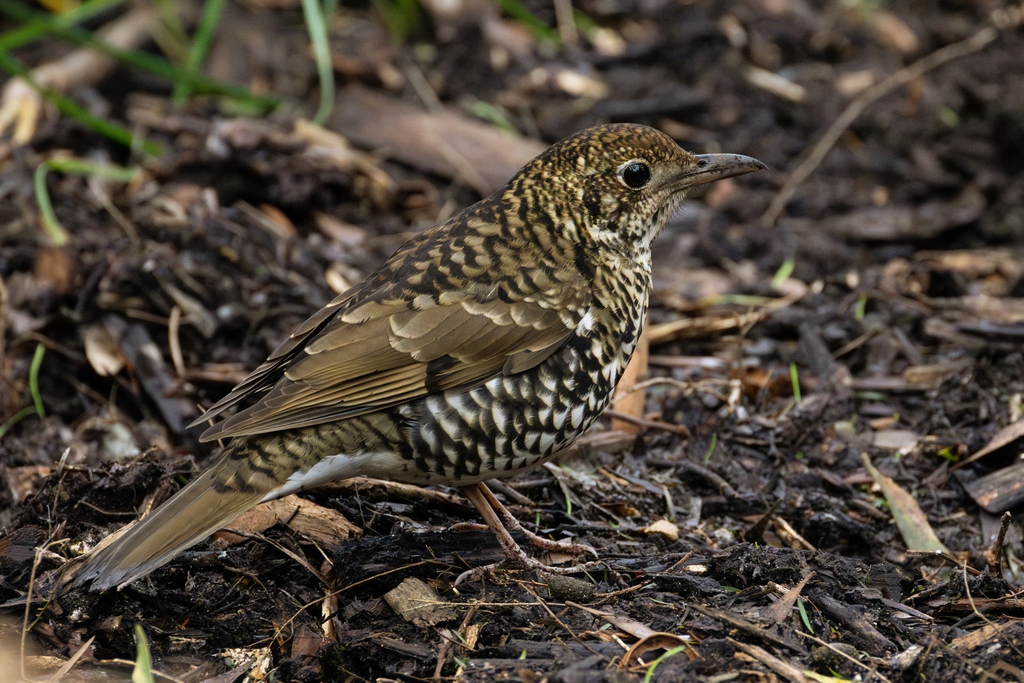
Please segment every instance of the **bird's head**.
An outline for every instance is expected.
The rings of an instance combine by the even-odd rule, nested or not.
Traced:
[[[582,232],[579,236],[621,253],[649,252],[651,243],[684,199],[689,188],[712,181],[744,174],[767,168],[764,164],[750,157],[731,154],[694,155],[684,150],[665,134],[650,127],[633,124],[611,124],[586,129],[555,144],[520,172],[510,185],[539,193],[538,204],[547,204],[553,220]]]

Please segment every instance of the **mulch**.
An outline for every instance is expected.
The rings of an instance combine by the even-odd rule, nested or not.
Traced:
[[[230,4],[207,69],[209,74],[290,98],[269,118],[243,116],[211,97],[173,111],[166,86],[122,67],[93,85],[69,91],[163,145],[160,158],[141,158],[64,118],[46,114],[30,144],[0,148],[0,422],[0,464],[7,485],[0,490],[0,601],[8,601],[0,643],[1,669],[48,677],[75,657],[71,680],[127,680],[137,655],[134,625],[142,625],[158,674],[185,681],[331,681],[453,679],[469,681],[1024,680],[1019,517],[1021,469],[1016,441],[1024,432],[1021,278],[1024,268],[1024,34],[1013,10],[982,3],[882,7],[786,2],[632,3],[580,2],[586,29],[561,48],[486,5],[447,15],[429,2],[410,36],[396,41],[372,10],[344,7],[331,30],[339,99],[326,129],[302,121],[316,108],[315,82],[300,10]],[[166,499],[216,454],[187,424],[256,366],[305,318],[371,271],[410,236],[491,192],[547,143],[593,123],[627,120],[659,126],[691,150],[741,152],[762,159],[772,170],[713,186],[690,201],[657,242],[648,364],[632,382],[643,401],[620,405],[560,461],[496,486],[496,493],[529,530],[594,546],[603,566],[558,579],[498,570],[483,581],[455,582],[464,571],[502,558],[490,532],[452,528],[477,519],[469,503],[445,487],[423,489],[368,479],[349,479],[253,513],[122,591],[49,593],[68,565],[112,531]],[[142,168],[130,184],[50,171],[45,181],[67,241],[56,245],[41,229],[32,178],[42,160],[68,154]],[[964,52],[869,100],[798,184],[794,172],[847,108],[887,78],[953,44]],[[557,24],[552,6],[526,3],[549,27]]]

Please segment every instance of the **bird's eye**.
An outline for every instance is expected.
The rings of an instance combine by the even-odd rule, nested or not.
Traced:
[[[649,165],[640,161],[631,161],[622,166],[619,171],[619,176],[626,186],[633,189],[641,189],[649,183],[652,175]]]

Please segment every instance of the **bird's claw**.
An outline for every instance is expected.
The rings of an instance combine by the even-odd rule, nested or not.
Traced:
[[[528,556],[524,553],[514,558],[508,557],[503,561],[468,570],[459,575],[454,582],[456,586],[467,580],[480,580],[492,576],[495,570],[517,571],[532,570],[536,571],[543,576],[556,576],[574,574],[606,567],[605,561],[593,561],[566,567],[556,567],[545,564],[539,560]]]

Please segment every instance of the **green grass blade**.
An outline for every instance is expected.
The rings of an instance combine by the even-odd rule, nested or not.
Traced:
[[[70,12],[57,17],[33,10],[27,6],[10,0],[0,0],[0,13],[21,21],[29,21],[26,25],[0,35],[0,51],[8,51],[29,43],[47,34],[56,28],[70,28],[118,5],[123,4],[128,0],[94,0],[84,3]]]
[[[800,617],[808,633],[814,636],[814,630],[809,618],[804,602],[803,598],[797,598],[797,605]]]
[[[418,22],[420,10],[418,0],[373,0],[373,5],[384,21],[394,42],[404,42],[410,35]]]
[[[704,464],[707,464],[710,460],[715,450],[717,443],[718,436],[716,432],[712,434],[711,442],[707,451],[704,458]]]
[[[38,12],[8,0],[0,0],[0,12],[18,20],[28,22],[31,27],[45,27],[40,35],[38,28],[24,34],[20,28],[0,36],[0,45],[6,46],[0,53],[30,42],[44,34],[52,35],[78,47],[87,47],[127,65],[170,80],[175,83],[187,83],[194,94],[225,96],[248,103],[264,111],[276,108],[280,102],[277,98],[254,94],[243,87],[190,73],[185,69],[174,65],[166,60],[138,50],[120,50],[95,37],[87,31],[76,28],[62,18],[54,19],[44,13]],[[115,0],[95,0],[111,6],[116,4]]]
[[[791,276],[795,268],[795,260],[792,258],[787,258],[773,276],[772,281],[772,286],[777,289]]]
[[[34,189],[37,203],[39,207],[43,226],[53,245],[62,247],[67,241],[67,236],[56,217],[46,184],[46,176],[48,169],[45,161],[37,167],[34,176]]]
[[[152,666],[150,653],[147,639],[141,625],[136,624],[134,628],[137,642],[137,655],[135,667],[132,673],[132,683],[154,683],[154,677],[152,671]]]
[[[303,11],[312,46],[320,83],[320,102],[316,113],[313,119],[315,123],[322,125],[326,122],[332,110],[334,101],[334,76],[328,40],[328,29],[323,8],[318,0],[302,0]]]
[[[73,118],[102,135],[114,141],[129,147],[138,148],[151,155],[158,156],[163,152],[160,146],[150,141],[142,140],[120,125],[95,116],[69,98],[48,88],[43,88],[31,75],[30,71],[8,53],[0,52],[0,68],[12,75],[20,77],[37,90],[42,93],[43,97],[55,105],[65,115]]]
[[[556,44],[560,43],[557,31],[549,26],[535,15],[519,0],[497,0],[499,7],[505,14],[522,24],[539,40]]]
[[[44,229],[55,246],[63,246],[68,240],[67,234],[60,224],[53,208],[46,183],[46,173],[51,170],[82,175],[92,175],[121,182],[131,182],[137,175],[140,170],[112,165],[103,165],[72,158],[57,158],[41,162],[34,173],[34,187],[37,203],[40,209]]]
[[[44,355],[47,348],[41,343],[37,345],[30,365],[29,376],[29,386],[35,409],[40,418],[45,418],[45,412],[38,384],[38,377]]]
[[[23,419],[28,416],[36,412],[35,406],[27,406],[21,410],[0,426],[0,438],[7,434],[6,433]]]
[[[121,182],[131,182],[139,173],[139,168],[128,168],[110,164],[99,164],[75,158],[53,158],[44,162],[48,170],[79,175],[95,176]]]
[[[158,8],[163,26],[172,40],[181,45],[187,44],[189,39],[187,34],[179,18],[176,7],[177,3],[176,0],[153,0],[153,4]]]
[[[680,653],[684,652],[688,649],[689,645],[681,645],[667,651],[655,660],[648,668],[644,678],[644,683],[650,683],[653,677],[654,671],[660,663]]]
[[[208,0],[205,4],[201,18],[196,30],[186,58],[184,71],[188,78],[183,80],[175,81],[172,99],[173,106],[177,109],[184,105],[192,93],[192,83],[199,73],[209,51],[215,29],[219,23],[224,5],[224,0]]]

